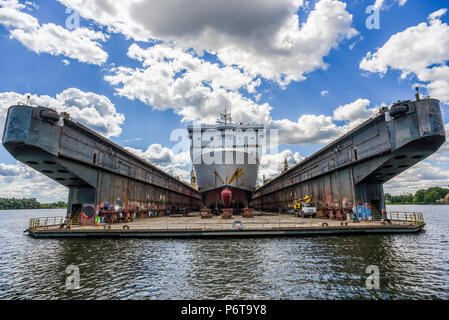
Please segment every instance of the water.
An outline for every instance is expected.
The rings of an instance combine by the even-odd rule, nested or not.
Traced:
[[[425,232],[411,235],[376,235],[327,237],[241,239],[166,239],[162,240],[140,239],[33,239],[23,233],[30,217],[63,216],[66,210],[38,210],[0,211],[0,299],[227,299],[449,299],[449,206],[390,206],[390,210],[420,211],[424,213],[427,225]],[[80,290],[66,290],[66,268],[71,264],[80,268]],[[368,276],[365,272],[368,265],[377,265],[380,270],[380,289],[367,290],[365,283]]]

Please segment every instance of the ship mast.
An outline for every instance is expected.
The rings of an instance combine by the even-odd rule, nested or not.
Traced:
[[[231,123],[232,121],[231,114],[226,112],[228,111],[227,110],[225,106],[225,111],[224,113],[220,113],[220,120],[224,122],[224,124],[228,124],[228,122]]]

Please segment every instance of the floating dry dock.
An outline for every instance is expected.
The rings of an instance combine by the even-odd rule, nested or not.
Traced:
[[[66,113],[59,113],[49,108],[24,105],[12,105],[8,110],[2,143],[6,150],[15,158],[70,189],[66,216],[73,224],[72,228],[60,227],[61,223],[52,226],[40,219],[30,223],[29,234],[38,237],[122,236],[157,237],[176,237],[298,235],[397,232],[417,232],[423,228],[425,222],[411,215],[404,215],[404,219],[391,219],[392,224],[385,225],[380,222],[350,222],[341,224],[346,217],[356,212],[358,217],[380,221],[385,208],[383,184],[437,151],[446,140],[446,136],[439,101],[435,99],[421,99],[417,93],[416,100],[399,101],[388,108],[381,108],[378,113],[317,152],[256,189],[252,196],[250,207],[261,212],[288,212],[294,200],[310,196],[316,205],[319,219],[309,222],[298,220],[290,221],[288,216],[273,218],[262,216],[247,221],[242,218],[243,226],[223,222],[214,218],[206,223],[197,216],[183,224],[182,218],[166,217],[165,225],[158,223],[158,218],[147,218],[155,212],[192,212],[200,210],[203,205],[202,198],[196,189],[70,118]],[[135,217],[136,221],[128,225],[97,226],[98,218],[113,222],[118,216]]]
[[[95,223],[96,218],[110,214],[111,206],[118,206],[124,214],[133,214],[141,218],[149,217],[149,208],[155,207],[159,211],[185,208],[188,212],[197,211],[202,204],[201,198],[197,190],[163,171],[68,117],[48,108],[16,105],[9,108],[3,137],[3,146],[18,160],[46,175],[69,189],[67,213],[71,219],[87,225]],[[293,201],[307,195],[312,197],[320,217],[343,219],[355,209],[377,219],[385,206],[383,184],[435,152],[445,141],[444,125],[438,99],[420,99],[418,94],[416,101],[402,101],[395,104],[388,110],[382,109],[377,114],[316,153],[255,190],[251,206],[260,211],[287,212]]]
[[[29,235],[38,238],[69,238],[92,237],[112,237],[171,238],[175,237],[184,238],[231,237],[282,236],[346,235],[351,234],[378,234],[415,233],[423,230],[425,224],[422,214],[398,214],[392,214],[387,221],[342,221],[316,218],[312,219],[295,217],[291,215],[273,215],[267,216],[263,215],[252,218],[243,218],[239,216],[231,220],[224,220],[219,217],[208,219],[201,219],[198,215],[187,217],[164,217],[137,219],[132,222],[107,225],[81,225],[61,227],[59,218],[43,218],[30,220]]]

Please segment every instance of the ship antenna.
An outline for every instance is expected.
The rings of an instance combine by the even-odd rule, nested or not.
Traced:
[[[231,115],[230,113],[227,113],[227,109],[225,106],[225,111],[224,113],[220,113],[220,120],[224,121],[224,124],[228,124],[228,122],[232,122]]]

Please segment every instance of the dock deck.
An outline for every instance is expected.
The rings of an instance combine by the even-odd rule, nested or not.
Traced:
[[[424,229],[424,220],[403,219],[391,220],[392,224],[383,224],[379,221],[350,221],[346,223],[339,220],[333,220],[317,218],[302,218],[289,215],[268,215],[261,212],[253,218],[244,218],[240,216],[234,216],[229,220],[224,220],[219,216],[215,216],[209,219],[203,219],[197,214],[192,214],[188,217],[155,217],[143,219],[137,219],[132,222],[107,225],[103,224],[97,225],[73,225],[69,228],[61,228],[59,224],[51,225],[43,225],[31,227],[27,230],[30,235],[37,238],[124,237],[167,238],[184,237],[198,238],[213,237],[245,237],[268,236],[301,236],[324,235],[406,233],[415,233]]]

